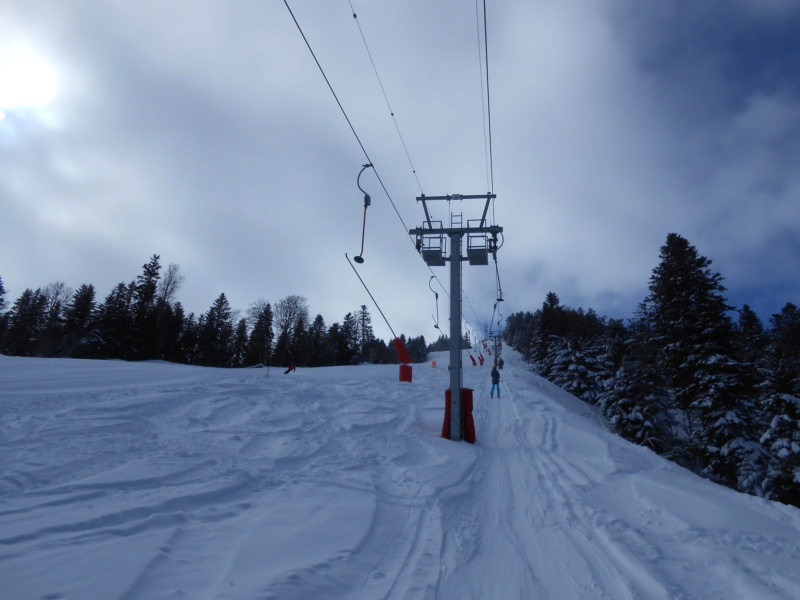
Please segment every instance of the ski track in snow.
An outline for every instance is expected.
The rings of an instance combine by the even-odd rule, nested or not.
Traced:
[[[465,365],[464,386],[475,388],[476,445],[439,438],[448,377],[446,353],[435,356],[440,366],[414,365],[414,384],[397,382],[397,365],[302,369],[289,375],[263,369],[222,370],[155,363],[0,358],[0,597],[4,600],[118,599],[147,600],[166,598],[258,600],[313,599],[726,599],[800,599],[800,510],[723,489],[612,435],[592,408],[527,371],[515,353],[507,351],[501,398],[488,398],[488,368]]]

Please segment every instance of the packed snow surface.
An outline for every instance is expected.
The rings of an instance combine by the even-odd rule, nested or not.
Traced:
[[[475,390],[476,444],[440,438],[448,376],[446,353],[431,356],[439,363],[414,365],[412,383],[399,382],[396,364],[304,369],[288,375],[277,369],[213,369],[166,364],[0,357],[0,596],[3,600],[310,599],[592,599],[800,599],[800,510],[721,488],[613,435],[591,408],[529,372],[514,353],[506,351],[501,398],[489,398],[489,368],[465,364],[464,385]]]

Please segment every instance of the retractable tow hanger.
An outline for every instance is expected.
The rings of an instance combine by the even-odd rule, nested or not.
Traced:
[[[359,189],[364,195],[364,212],[362,226],[362,231],[361,250],[359,255],[353,257],[353,260],[359,264],[364,263],[363,252],[364,248],[365,228],[367,208],[371,205],[371,197],[360,187],[360,178],[362,173],[368,168],[374,166],[370,163],[363,165],[357,179],[357,185]]]

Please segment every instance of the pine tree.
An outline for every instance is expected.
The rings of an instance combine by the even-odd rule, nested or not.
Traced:
[[[321,314],[317,314],[308,329],[307,335],[310,351],[308,362],[309,366],[314,367],[325,365],[326,356],[327,330],[325,322]]]
[[[270,360],[273,349],[273,332],[272,328],[273,316],[271,305],[265,301],[261,300],[252,305],[248,311],[248,315],[251,323],[251,329],[248,341],[247,356],[247,364],[253,365],[257,364],[266,365],[270,364]]]
[[[645,302],[648,307],[655,341],[659,346],[664,372],[673,391],[677,406],[683,412],[686,442],[680,459],[688,466],[733,487],[740,481],[743,470],[749,472],[754,448],[753,432],[748,431],[745,416],[754,405],[754,397],[749,397],[742,374],[742,366],[734,359],[732,325],[726,313],[731,310],[723,296],[722,276],[710,270],[711,261],[702,256],[681,235],[670,233],[660,253],[661,262],[654,270],[649,285],[650,293]]]
[[[358,329],[358,353],[360,362],[370,361],[371,353],[371,347],[375,341],[375,337],[371,321],[371,317],[367,309],[366,305],[361,305],[360,310],[357,315]]]
[[[768,497],[783,502],[800,506],[800,311],[793,303],[787,303],[780,312],[771,317],[770,344],[768,352],[768,377],[766,382],[763,406],[767,422],[766,430],[761,437],[761,442],[768,451],[769,455],[765,486]]]
[[[98,351],[101,357],[105,358],[128,359],[133,358],[134,354],[131,340],[133,327],[132,298],[135,285],[133,281],[129,284],[119,283],[105,299],[103,303],[98,309],[98,328],[101,340],[98,345]]]
[[[62,350],[65,355],[77,358],[84,358],[95,357],[96,347],[98,342],[97,337],[90,336],[96,315],[95,288],[90,284],[83,284],[73,295],[65,310],[64,335],[62,342]]]
[[[186,327],[186,319],[184,309],[180,301],[173,304],[166,303],[164,313],[161,319],[160,331],[163,336],[162,349],[162,353],[164,360],[180,363],[187,363],[189,362],[184,344],[184,339]]]
[[[40,356],[51,357],[56,355],[63,333],[66,306],[73,293],[63,282],[49,283],[43,291],[46,300],[45,311],[45,318],[42,330],[38,337],[36,354]]]
[[[607,332],[603,363],[605,370],[601,391],[598,397],[598,405],[604,415],[614,426],[617,432],[627,439],[661,453],[666,452],[671,446],[671,435],[672,425],[670,421],[669,404],[670,397],[666,389],[666,383],[659,368],[657,348],[651,342],[651,336],[646,321],[636,320],[627,329],[620,323],[612,324]]]
[[[38,342],[46,321],[46,312],[47,298],[41,289],[32,290],[28,287],[13,304],[8,314],[8,326],[5,338],[5,353],[14,356],[35,356]]]
[[[199,332],[199,363],[206,366],[228,367],[233,365],[233,356],[234,328],[231,308],[225,294],[221,293],[206,314]]]
[[[344,318],[340,329],[336,346],[336,365],[343,365],[356,364],[358,353],[358,323],[356,317],[351,313],[347,313]]]
[[[5,288],[1,276],[0,278],[0,352],[2,352],[4,347],[3,341],[7,330],[8,322],[8,316],[6,313],[7,303],[6,296],[7,292]]]
[[[237,323],[232,345],[231,358],[231,365],[233,366],[240,367],[245,365],[247,355],[248,337],[247,324],[245,319],[241,318]]]
[[[159,314],[157,307],[157,296],[161,266],[159,262],[160,256],[155,253],[143,267],[143,273],[136,278],[132,302],[133,351],[136,358],[141,359],[161,358],[158,346],[159,334],[158,330]]]

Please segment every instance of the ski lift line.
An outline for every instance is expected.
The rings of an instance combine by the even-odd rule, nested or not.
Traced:
[[[396,205],[383,182],[374,163],[371,159],[344,108],[334,90],[318,59],[301,27],[289,5],[287,0],[283,1],[313,58],[339,107],[368,162],[373,165],[373,170],[383,190],[402,224],[404,231],[408,236],[408,228],[398,210]],[[409,239],[414,247],[415,243],[409,234]]]
[[[395,115],[390,103],[367,42],[351,0],[348,0],[352,13],[360,34],[377,79],[388,109],[392,118],[397,132],[406,155],[413,174],[416,180],[421,194],[422,192],[422,187],[412,160]]]
[[[380,307],[372,294],[364,281],[353,264],[350,260],[349,256],[345,252],[345,257],[370,297],[383,318],[395,339],[397,338],[397,336],[388,321],[388,320]]]
[[[486,10],[486,0],[483,1],[484,46],[484,51],[486,66],[486,97],[489,138],[489,152],[490,174],[490,192],[494,194],[493,167],[492,132],[491,121],[490,88],[489,68],[488,49],[488,40]]]
[[[480,20],[479,0],[475,0],[476,16],[478,55],[479,75],[481,90],[482,116],[483,122],[484,148],[487,189],[490,189],[489,161],[488,140],[487,134],[486,111],[485,99],[484,78],[481,45]],[[494,219],[493,213],[493,224],[495,224]]]
[[[289,5],[288,0],[283,1],[308,49],[351,130],[367,160],[372,166],[373,171],[378,181],[391,204],[404,230],[409,236],[409,240],[416,251],[416,245],[414,239],[407,233],[409,229],[399,212],[396,205],[386,187],[367,151],[356,131],[333,87],[311,46],[303,30]],[[444,287],[429,265],[425,265],[443,289],[449,299],[450,295]],[[347,255],[345,256],[369,294],[369,291]],[[370,295],[393,334],[394,332],[377,304],[371,294]],[[490,160],[491,158],[491,119],[489,119],[490,145]],[[468,323],[470,322],[464,317],[462,312],[461,319]],[[477,322],[481,322],[480,321],[475,314]]]

